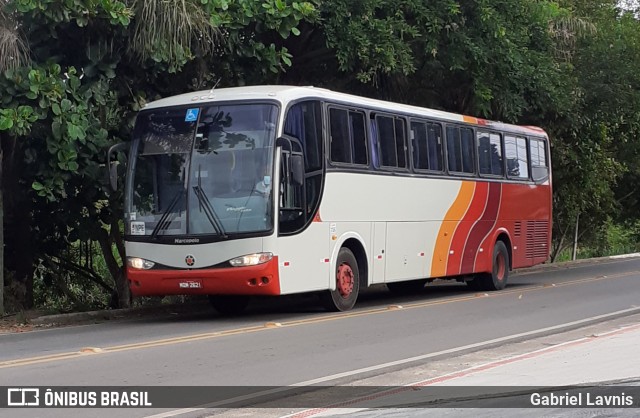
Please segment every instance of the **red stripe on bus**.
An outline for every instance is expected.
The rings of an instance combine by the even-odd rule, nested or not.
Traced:
[[[460,274],[461,263],[465,244],[472,228],[475,223],[482,215],[485,209],[487,203],[488,189],[488,183],[484,182],[476,183],[475,192],[471,203],[467,211],[459,223],[456,229],[450,248],[450,253],[446,271],[447,275],[455,275]]]
[[[494,227],[497,217],[500,204],[502,185],[494,182],[489,184],[489,188],[486,208],[480,219],[473,225],[466,243],[463,253],[460,274],[473,273],[474,263],[477,254],[481,243]],[[487,254],[491,255],[488,250]]]

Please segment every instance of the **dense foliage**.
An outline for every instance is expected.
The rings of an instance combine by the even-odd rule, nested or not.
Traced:
[[[472,0],[259,0],[4,0],[0,2],[0,226],[0,248],[5,248],[0,264],[9,311],[63,300],[56,307],[128,306],[130,299],[122,271],[121,196],[108,191],[104,181],[105,150],[109,145],[127,139],[137,110],[144,102],[163,96],[207,87],[275,83],[306,84],[522,124],[543,126],[552,136],[554,173],[554,258],[569,244],[579,218],[581,246],[592,249],[592,255],[605,254],[622,235],[627,251],[638,241],[640,200],[637,186],[640,179],[640,22],[633,2],[619,3],[613,0],[514,1]]]

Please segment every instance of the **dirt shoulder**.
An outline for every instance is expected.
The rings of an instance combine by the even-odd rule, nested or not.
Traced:
[[[70,326],[93,324],[114,321],[134,320],[139,319],[171,316],[189,313],[194,314],[212,310],[207,301],[192,301],[175,304],[164,304],[123,309],[115,309],[57,314],[53,314],[40,310],[30,310],[4,316],[0,318],[0,334],[27,332],[42,329]]]

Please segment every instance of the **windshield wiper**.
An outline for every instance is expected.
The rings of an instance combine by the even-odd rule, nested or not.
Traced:
[[[200,185],[197,185],[192,187],[199,202],[202,206],[204,212],[207,218],[218,234],[223,238],[228,238],[228,236],[224,230],[223,225],[217,220],[219,219],[215,210],[209,201],[204,191]]]
[[[168,219],[170,215],[174,215],[173,210],[176,205],[185,192],[182,188],[175,196],[172,200],[167,208],[163,213],[158,223],[152,232],[151,237],[154,238],[158,235],[159,232],[167,229],[171,223],[174,218]]]

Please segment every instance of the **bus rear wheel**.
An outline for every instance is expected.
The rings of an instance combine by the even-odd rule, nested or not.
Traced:
[[[321,294],[321,300],[325,308],[330,311],[347,311],[353,308],[356,302],[359,293],[360,279],[358,264],[355,257],[350,249],[343,247],[339,251],[336,263],[336,270],[335,274],[336,286],[335,290],[328,290]]]
[[[494,247],[492,262],[492,272],[477,275],[475,278],[467,282],[474,290],[485,290],[490,291],[501,290],[505,288],[508,279],[510,262],[509,255],[506,245],[503,241],[497,241]]]
[[[238,295],[209,295],[209,300],[214,309],[224,316],[236,315],[244,311],[248,305],[250,300],[250,296]]]

